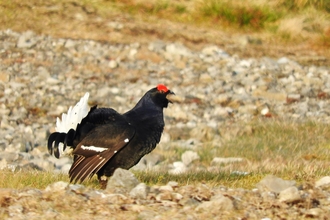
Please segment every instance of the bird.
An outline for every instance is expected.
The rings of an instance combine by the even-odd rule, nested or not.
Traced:
[[[163,109],[168,107],[168,104],[173,102],[175,94],[164,85],[160,84],[146,92],[133,108],[125,113],[121,114],[112,108],[99,108],[95,105],[89,109],[88,103],[89,93],[86,93],[74,107],[70,107],[67,113],[62,113],[62,119],[57,118],[55,130],[48,138],[48,152],[58,158],[66,154],[73,155],[73,162],[69,171],[70,182],[82,182],[96,174],[101,187],[105,189],[109,179],[117,168],[129,169],[138,163],[143,156],[151,152],[160,141],[165,124],[164,119]]]

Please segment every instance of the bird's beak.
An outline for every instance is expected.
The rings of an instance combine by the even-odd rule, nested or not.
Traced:
[[[166,96],[166,98],[170,103],[177,102],[181,102],[181,98],[177,96],[176,96],[174,92],[170,91]]]

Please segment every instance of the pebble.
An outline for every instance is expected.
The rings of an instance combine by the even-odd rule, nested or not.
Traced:
[[[186,166],[187,166],[195,160],[199,160],[200,158],[198,154],[196,152],[192,151],[185,151],[181,156],[182,161],[185,165]]]
[[[171,174],[180,174],[186,172],[188,170],[186,166],[183,162],[179,161],[174,162],[170,167],[172,168],[167,171]]]
[[[203,202],[198,206],[197,205],[196,211],[205,210],[207,210],[211,212],[218,212],[218,210],[225,211],[229,211],[233,209],[234,207],[233,202],[228,198],[220,194],[219,194],[215,196],[210,199],[212,200]]]
[[[290,187],[285,189],[280,192],[278,197],[280,202],[290,203],[297,202],[302,199],[301,198],[299,191],[296,186],[292,186]]]
[[[284,190],[295,185],[295,181],[289,180],[284,180],[275,176],[269,175],[264,178],[257,184],[257,188],[261,191],[268,191],[272,192],[279,193]]]
[[[150,188],[144,183],[140,183],[132,189],[129,194],[132,198],[139,199],[146,199],[148,194],[150,190]]]
[[[211,165],[222,164],[234,163],[241,162],[245,159],[241,158],[229,157],[226,158],[216,157],[215,156],[211,162]]]
[[[327,176],[323,177],[317,181],[315,183],[315,187],[325,188],[330,187],[330,176]]]
[[[47,192],[59,192],[66,191],[64,190],[68,187],[69,183],[61,181],[59,181],[47,186],[45,190]]]

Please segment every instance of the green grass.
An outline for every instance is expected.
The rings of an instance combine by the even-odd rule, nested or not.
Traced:
[[[235,25],[239,27],[249,27],[255,29],[260,29],[264,27],[266,22],[275,22],[283,16],[283,13],[277,10],[271,10],[267,5],[261,6],[263,7],[257,6],[243,5],[243,6],[235,4],[230,1],[212,0],[204,0],[202,4],[199,9],[199,10],[203,16],[210,18],[216,21],[221,20],[225,21],[229,25]]]
[[[296,180],[298,183],[313,182],[324,176],[329,175],[330,169],[330,130],[327,124],[312,122],[306,122],[302,123],[276,120],[263,120],[255,122],[236,124],[243,128],[250,125],[252,132],[246,132],[224,139],[221,147],[212,145],[208,142],[195,150],[201,159],[193,162],[194,169],[186,173],[176,175],[170,174],[165,171],[135,171],[133,172],[140,181],[150,185],[162,185],[166,184],[170,181],[175,181],[182,185],[193,185],[204,183],[213,186],[225,186],[233,188],[241,188],[252,189],[264,177],[269,174],[275,175],[284,179]],[[42,189],[55,182],[60,181],[70,182],[66,174],[55,174],[50,172],[30,171],[18,171],[14,172],[1,170],[0,173],[0,188],[22,188],[29,187]],[[181,159],[181,156],[187,149],[176,147],[175,143],[162,151],[161,147],[156,148],[157,153],[164,155],[164,159],[168,164]],[[214,165],[210,163],[214,157],[239,157],[244,158],[244,161],[235,163]],[[97,179],[95,177],[90,180],[83,184],[88,187],[99,188]],[[248,172],[248,175],[237,175],[234,171]],[[210,170],[204,169],[209,167],[214,167]]]
[[[54,182],[61,181],[68,181],[68,179],[67,175],[61,174],[54,174],[49,172],[33,171],[19,171],[1,170],[0,173],[0,188],[14,188],[18,189],[28,187],[41,189]]]
[[[327,125],[322,124],[318,124],[314,122],[300,123],[290,123],[275,121],[270,122],[266,121],[262,123],[253,124],[253,133],[246,135],[246,134],[234,139],[230,140],[222,150],[222,152],[228,152],[228,156],[232,156],[234,155],[252,158],[255,160],[259,160],[266,155],[273,156],[279,156],[286,160],[292,158],[292,156],[301,157],[312,153],[317,154],[325,160],[330,160],[329,148],[323,145],[328,144],[328,139],[330,135]]]

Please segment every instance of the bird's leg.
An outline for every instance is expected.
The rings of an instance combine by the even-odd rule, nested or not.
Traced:
[[[99,184],[100,182],[101,189],[106,189],[108,180],[108,179],[109,178],[104,175],[100,176],[98,176]]]

